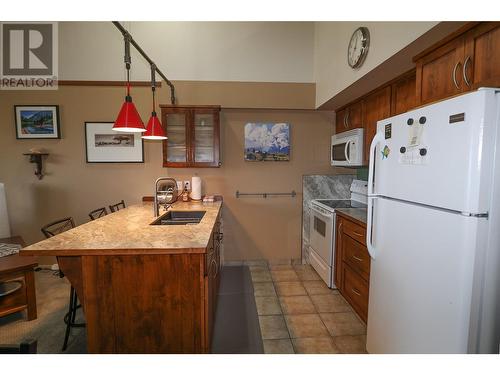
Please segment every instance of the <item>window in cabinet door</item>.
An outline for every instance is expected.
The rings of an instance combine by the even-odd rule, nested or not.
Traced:
[[[213,113],[195,113],[194,118],[194,161],[197,163],[213,163],[215,159],[214,150],[214,120]]]
[[[168,137],[167,144],[168,149],[167,162],[187,162],[187,149],[186,126],[185,114],[167,114],[167,127]]]

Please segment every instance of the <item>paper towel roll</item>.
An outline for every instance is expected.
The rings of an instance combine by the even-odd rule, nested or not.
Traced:
[[[6,201],[5,188],[3,183],[0,183],[0,238],[11,237],[9,218],[8,219],[7,206]]]
[[[191,199],[194,200],[201,200],[201,178],[197,176],[193,176],[192,178],[191,187]]]

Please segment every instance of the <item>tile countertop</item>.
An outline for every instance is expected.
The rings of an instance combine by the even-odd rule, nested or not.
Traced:
[[[55,256],[84,255],[154,254],[191,253],[205,253],[211,234],[222,205],[221,200],[213,203],[191,202],[177,202],[173,204],[171,210],[182,210],[186,211],[201,210],[206,212],[200,223],[195,225],[149,225],[157,219],[153,216],[152,203],[145,203],[131,206],[93,221],[80,225],[73,229],[26,247],[20,251],[20,255],[51,255]],[[163,215],[161,208],[159,216]]]
[[[336,212],[340,214],[341,216],[345,216],[349,219],[356,221],[360,224],[366,226],[367,218],[367,209],[365,208],[335,208]]]

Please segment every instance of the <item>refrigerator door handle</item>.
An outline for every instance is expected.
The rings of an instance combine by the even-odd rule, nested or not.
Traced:
[[[373,214],[373,203],[376,198],[377,197],[372,197],[368,196],[367,207],[367,222],[366,239],[367,249],[372,259],[375,259],[376,255],[376,250],[372,243],[372,230],[373,222],[372,218]]]
[[[384,134],[380,132],[377,132],[372,141],[370,146],[369,161],[369,166],[368,173],[369,171],[368,180],[367,195],[369,196],[373,195],[374,171],[375,161],[374,152],[376,147],[379,142],[383,140]]]

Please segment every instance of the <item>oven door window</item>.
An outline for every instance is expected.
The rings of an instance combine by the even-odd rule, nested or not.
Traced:
[[[326,235],[326,225],[325,221],[322,220],[316,216],[314,216],[314,230],[323,237],[327,236]]]
[[[345,156],[345,152],[346,142],[343,143],[332,145],[332,160],[335,161],[347,161],[346,157]]]

